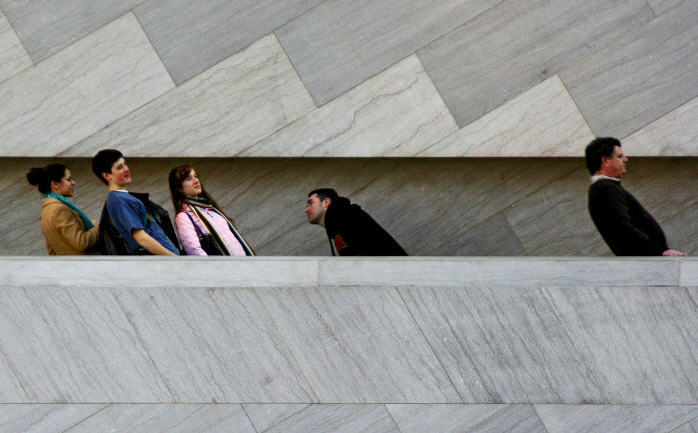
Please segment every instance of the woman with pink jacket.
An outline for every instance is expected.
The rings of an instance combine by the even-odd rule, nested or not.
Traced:
[[[223,213],[217,203],[204,188],[195,170],[190,165],[183,165],[173,168],[169,175],[169,185],[176,214],[175,225],[182,245],[187,255],[212,255],[253,256],[254,252],[237,230],[232,220]]]

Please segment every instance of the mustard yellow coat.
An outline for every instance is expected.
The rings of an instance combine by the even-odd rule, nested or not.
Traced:
[[[99,230],[97,225],[91,229],[86,231],[84,224],[78,213],[57,199],[52,197],[42,199],[41,224],[41,229],[46,241],[46,246],[47,250],[50,255],[78,255],[87,254],[85,251],[94,246],[97,242],[99,238]]]

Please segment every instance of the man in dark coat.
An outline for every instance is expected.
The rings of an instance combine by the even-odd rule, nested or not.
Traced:
[[[311,224],[318,224],[326,229],[333,255],[348,256],[407,256],[406,252],[381,226],[356,204],[351,204],[347,198],[341,197],[332,189],[317,189],[309,193],[305,212]]]
[[[686,254],[669,248],[663,231],[656,221],[629,192],[621,186],[621,178],[626,172],[627,157],[622,153],[620,140],[609,137],[601,137],[593,140],[586,148],[586,163],[592,177],[589,192],[589,212],[594,223],[613,253],[618,256],[685,256]]]

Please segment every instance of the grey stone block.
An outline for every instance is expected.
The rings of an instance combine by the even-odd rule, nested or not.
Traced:
[[[180,404],[176,405],[168,404],[143,405],[139,404],[119,404],[110,406],[67,431],[66,433],[91,433],[99,431],[145,433],[203,433],[216,432],[257,433],[245,414],[240,405],[212,404]]]
[[[0,83],[4,81],[22,70],[32,65],[32,62],[19,39],[5,16],[0,10]]]
[[[173,78],[175,83],[179,84],[228,57],[260,38],[268,34],[281,25],[319,4],[322,0],[289,0],[285,1],[263,0],[259,1],[245,0],[237,1],[217,0],[201,2],[193,2],[186,0],[173,0],[169,1],[149,0],[135,9],[135,13]]]
[[[580,62],[561,72],[560,76],[596,135],[624,137],[698,96],[698,81],[696,77],[695,66],[698,61],[698,51],[695,47],[695,41],[698,36],[698,1],[685,1],[636,31],[626,35]]]
[[[626,153],[639,156],[698,156],[698,97],[694,99],[676,109],[653,122],[645,126],[623,140],[623,147]]]
[[[63,289],[2,287],[0,291],[0,326],[5,330],[0,337],[2,351],[12,365],[23,388],[29,396],[29,402],[51,403],[128,401],[149,402],[172,402],[172,397],[119,305],[108,291],[83,288]]]
[[[538,289],[501,289],[491,288],[445,289],[416,287],[399,289],[410,310],[465,402],[471,403],[556,402],[565,403],[606,401],[590,371],[568,337],[547,301]]]
[[[512,405],[502,411],[495,416],[478,425],[473,429],[468,431],[468,433],[499,433],[503,432],[512,433],[548,433],[532,406],[524,405]]]
[[[0,425],[3,431],[9,433],[30,433],[63,432],[106,407],[104,404],[86,404],[82,405],[70,404],[66,405],[50,404],[1,404],[0,409]]]
[[[34,62],[38,62],[94,31],[123,14],[144,0],[68,0],[59,2],[48,0],[0,0],[0,5],[14,27]]]
[[[276,31],[285,49],[319,106],[325,103],[391,65],[413,53],[418,49],[467,21],[497,3],[500,0],[439,0],[435,1],[415,0],[404,1],[394,0],[371,1],[367,0],[353,1],[329,0],[285,25]]]
[[[243,404],[242,406],[257,432],[263,432],[274,426],[307,407],[309,404]]]
[[[387,404],[387,408],[402,433],[420,433],[432,431],[442,433],[460,433],[465,432],[499,412],[505,409],[507,405],[482,404]]]
[[[323,404],[321,405],[313,405],[308,407],[266,431],[266,433],[303,433],[307,432],[320,433],[401,433],[383,405],[371,405],[361,404],[355,405]]]
[[[656,288],[545,289],[549,298],[566,331],[589,365],[603,392],[612,404],[698,404],[698,364],[694,361],[698,356],[698,317],[695,306],[684,288]]]
[[[648,2],[656,14],[658,15],[665,12],[670,9],[680,4],[683,0],[648,0]]]
[[[674,432],[676,428],[694,417],[698,416],[698,406],[623,406],[607,405],[603,406],[587,405],[536,405],[535,407],[549,433],[665,433]]]
[[[603,0],[525,0],[506,0],[419,51],[419,56],[459,125],[466,125],[555,74],[563,68],[649,20],[653,16],[652,11],[644,0],[634,0],[610,3]]]

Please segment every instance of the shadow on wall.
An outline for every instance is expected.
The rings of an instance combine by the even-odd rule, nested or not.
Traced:
[[[174,216],[167,186],[167,174],[171,168],[182,163],[191,163],[200,174],[205,186],[237,224],[259,255],[331,255],[324,229],[307,223],[303,210],[308,192],[317,187],[332,187],[364,208],[412,255],[503,255],[566,256],[611,255],[596,231],[587,212],[588,173],[581,158],[459,159],[235,159],[128,159],[134,179],[130,191],[151,193],[151,199],[164,206]],[[698,254],[698,158],[638,158],[630,160],[624,184],[662,225],[671,246],[692,255]],[[3,255],[45,255],[46,251],[39,224],[40,194],[26,182],[28,167],[45,165],[49,159],[6,158],[0,161],[2,176],[0,183],[0,247]],[[107,191],[91,172],[89,158],[58,160],[67,165],[78,180],[74,202],[94,220],[98,220]]]

